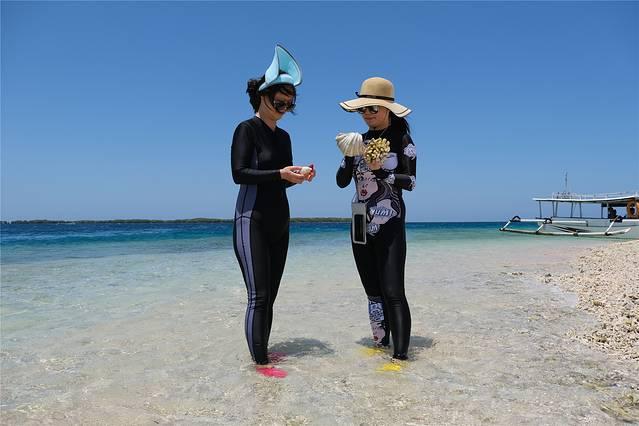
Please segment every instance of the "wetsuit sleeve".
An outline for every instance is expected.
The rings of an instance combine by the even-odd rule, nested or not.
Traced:
[[[391,184],[399,188],[411,191],[414,189],[416,182],[416,149],[411,137],[407,134],[405,134],[402,139],[402,152],[398,154],[398,165],[394,172],[389,172],[385,170],[381,169],[376,170],[373,172],[378,179],[382,179]]]
[[[287,142],[288,140],[286,158],[285,163],[285,167],[293,165],[292,150],[292,146],[290,138],[290,137],[287,133]],[[289,181],[283,180],[285,188],[288,188],[295,185],[297,184]],[[279,175],[279,170],[278,173]]]
[[[240,123],[234,132],[231,150],[231,164],[233,180],[237,184],[256,184],[281,181],[280,170],[262,170],[256,169],[252,163],[255,152],[254,136],[248,124],[246,123]]]
[[[354,157],[345,156],[337,172],[336,176],[336,180],[337,184],[340,188],[344,188],[348,186],[352,178],[353,172]]]

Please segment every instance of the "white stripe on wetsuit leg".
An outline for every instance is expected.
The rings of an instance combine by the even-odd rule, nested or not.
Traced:
[[[239,230],[237,236],[239,240],[237,243],[240,248],[240,252],[246,274],[246,278],[248,294],[248,304],[245,319],[245,331],[247,340],[251,354],[254,359],[253,346],[253,328],[255,303],[256,293],[252,254],[251,253],[251,234],[250,230],[252,209],[254,205],[255,199],[256,189],[255,185],[245,185],[242,210],[241,215],[238,220]]]
[[[246,195],[246,185],[241,184],[236,204],[235,221],[235,226],[236,230],[235,235],[235,244],[238,254],[238,258],[241,264],[241,268],[245,282],[247,286],[247,291],[250,291],[250,280],[249,271],[246,262],[246,258],[242,241],[242,219],[243,221],[242,211]],[[245,336],[248,342],[247,327],[247,316],[245,313]],[[249,342],[249,349],[253,358],[252,348]]]
[[[252,342],[252,327],[249,327],[249,323],[253,309],[251,305],[251,297],[255,291],[250,251],[250,209],[248,217],[244,216],[246,203],[249,192],[248,185],[242,185],[238,199],[238,208],[236,212],[236,244],[244,272],[247,286],[248,298],[248,304],[245,316],[245,335],[252,358],[254,357]],[[248,248],[245,242],[245,233],[249,241]]]
[[[256,295],[251,249],[250,226],[251,219],[256,200],[257,186],[242,184],[236,207],[236,227],[239,220],[239,232],[236,233],[236,244],[239,250],[241,260],[245,270],[248,294],[248,304],[245,316],[245,333],[252,358],[255,359],[255,355],[253,349],[253,328],[255,301]],[[252,162],[257,169],[256,153],[254,151]]]

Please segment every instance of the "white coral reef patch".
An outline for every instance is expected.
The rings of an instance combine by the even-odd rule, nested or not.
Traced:
[[[591,249],[585,254],[578,257],[573,266],[573,272],[561,275],[556,279],[549,274],[543,276],[543,281],[556,283],[563,288],[575,293],[578,297],[578,308],[594,313],[599,321],[594,329],[585,332],[575,332],[574,337],[588,344],[620,357],[639,361],[639,241],[629,241]]]

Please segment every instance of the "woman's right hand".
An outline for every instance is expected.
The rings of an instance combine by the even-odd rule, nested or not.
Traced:
[[[305,180],[305,176],[301,174],[301,166],[288,166],[280,169],[280,175],[282,179],[295,184],[300,184]]]

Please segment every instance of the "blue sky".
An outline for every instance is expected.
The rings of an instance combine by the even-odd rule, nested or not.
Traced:
[[[365,131],[360,116],[342,111],[337,102],[352,98],[364,78],[383,76],[395,82],[397,100],[415,111],[409,117],[418,151],[417,189],[405,195],[409,221],[490,221],[537,212],[531,198],[563,190],[564,173],[568,172],[570,189],[577,192],[639,191],[639,2],[353,2],[349,3],[91,2],[1,2],[2,50],[1,219],[72,219],[232,217],[237,191],[230,174],[230,142],[236,124],[253,115],[245,91],[247,79],[260,76],[270,64],[276,42],[291,50],[303,69],[304,81],[299,90],[297,115],[285,117],[279,124],[291,134],[295,164],[315,163],[319,174],[314,182],[288,190],[292,216],[348,216],[353,189],[339,190],[333,177],[341,158],[333,138],[338,131]]]

